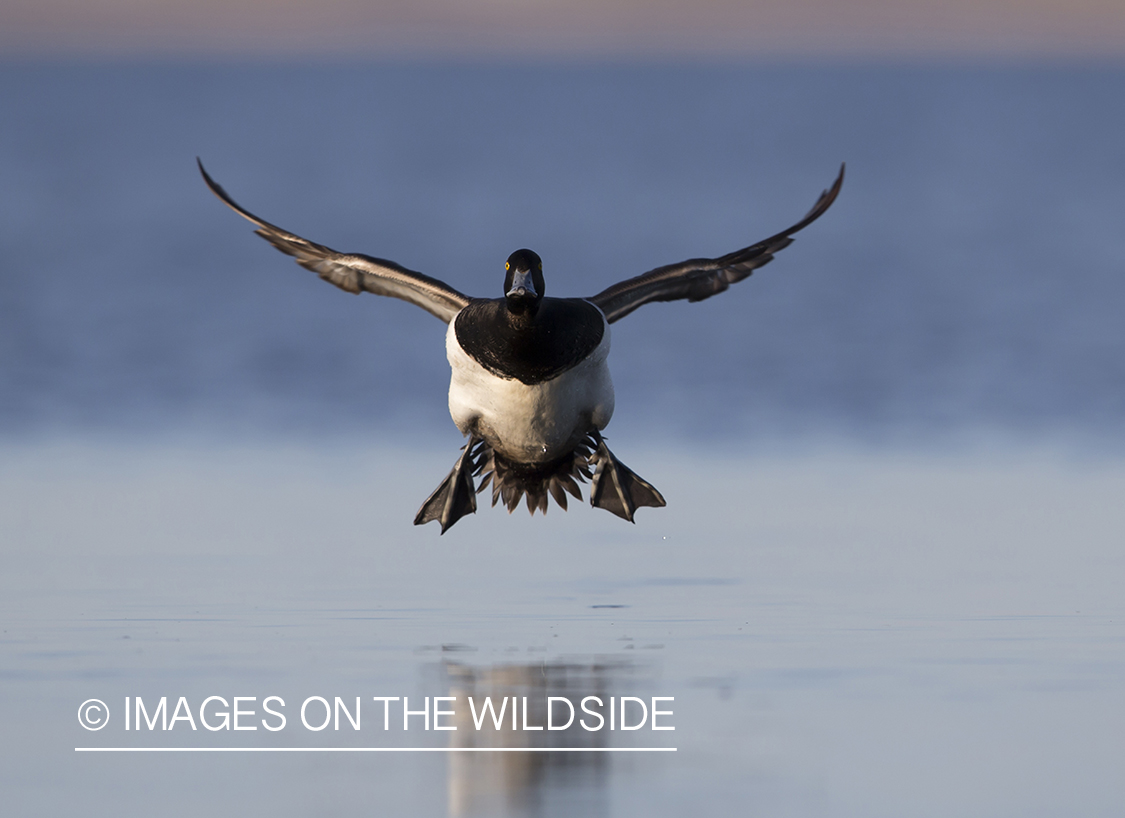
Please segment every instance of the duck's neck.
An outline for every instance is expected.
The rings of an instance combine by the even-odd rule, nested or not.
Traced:
[[[520,303],[513,306],[510,302],[506,311],[509,326],[518,331],[526,331],[531,329],[538,311],[538,303],[524,304]]]

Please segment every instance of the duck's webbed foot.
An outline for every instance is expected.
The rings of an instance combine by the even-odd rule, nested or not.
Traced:
[[[628,468],[611,453],[596,429],[591,434],[597,444],[596,454],[597,467],[591,483],[590,498],[592,507],[605,509],[632,523],[635,510],[640,507],[662,507],[667,504],[659,491]]]
[[[423,504],[416,516],[414,524],[419,525],[436,520],[440,522],[442,535],[462,517],[476,512],[476,491],[472,475],[476,468],[477,445],[481,440],[475,437],[471,437],[451,472]]]

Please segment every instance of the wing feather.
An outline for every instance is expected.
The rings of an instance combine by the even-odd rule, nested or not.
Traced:
[[[470,301],[468,297],[438,280],[408,269],[391,261],[358,254],[344,254],[297,236],[257,217],[237,204],[209,175],[197,158],[200,171],[209,189],[230,208],[257,226],[256,233],[282,252],[294,257],[298,264],[316,273],[323,279],[348,292],[355,294],[365,292],[398,298],[419,306],[447,323]]]
[[[588,300],[601,309],[611,324],[648,302],[686,299],[691,302],[703,300],[728,289],[730,285],[749,277],[754,270],[770,262],[776,253],[792,243],[792,235],[806,227],[822,215],[836,199],[844,179],[844,165],[832,186],[821,194],[814,206],[802,220],[785,230],[753,245],[714,259],[699,258],[661,267],[611,286]]]

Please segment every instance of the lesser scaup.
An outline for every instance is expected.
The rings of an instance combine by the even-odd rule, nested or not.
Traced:
[[[243,209],[207,174],[200,161],[199,168],[207,185],[225,204],[259,227],[256,233],[324,279],[349,292],[393,296],[418,305],[448,324],[446,347],[452,371],[449,399],[451,417],[468,441],[450,474],[422,505],[414,524],[439,521],[443,533],[463,516],[476,511],[476,495],[491,483],[493,506],[500,500],[512,511],[525,496],[528,509],[546,512],[549,494],[565,510],[568,493],[581,500],[578,482],[590,481],[590,503],[632,522],[636,508],[665,506],[661,493],[626,467],[609,450],[600,434],[613,415],[614,393],[607,365],[611,324],[649,301],[703,300],[746,278],[792,242],[792,235],[818,219],[836,199],[843,181],[844,169],[801,221],[764,241],[715,259],[694,259],[656,269],[614,285],[590,298],[547,298],[540,256],[524,248],[507,258],[503,298],[470,298],[444,283],[386,260],[358,254],[342,254],[278,228]],[[473,477],[483,475],[478,488]]]

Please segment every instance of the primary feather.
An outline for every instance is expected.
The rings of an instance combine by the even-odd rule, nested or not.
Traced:
[[[399,298],[419,306],[447,323],[470,302],[469,298],[441,281],[408,269],[391,261],[358,254],[344,254],[305,239],[261,219],[240,206],[208,175],[201,162],[197,160],[204,179],[211,191],[230,208],[259,227],[256,233],[282,252],[294,257],[298,264],[316,273],[323,279],[354,295],[364,291],[375,294]]]
[[[617,283],[587,300],[603,311],[610,324],[649,302],[679,300],[700,301],[726,290],[729,286],[750,276],[754,270],[770,262],[776,253],[793,242],[792,235],[815,221],[831,206],[839,192],[844,178],[844,165],[832,186],[822,194],[807,215],[799,222],[785,230],[753,245],[714,259],[699,258],[657,268],[639,276]]]

